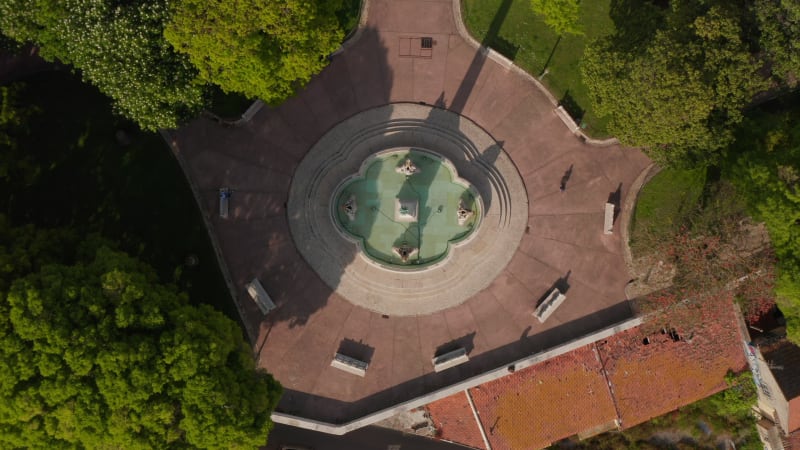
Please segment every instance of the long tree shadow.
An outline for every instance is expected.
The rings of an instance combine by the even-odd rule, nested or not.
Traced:
[[[465,75],[463,80],[452,99],[449,109],[459,113],[462,112],[488,57],[487,47],[493,46],[499,37],[499,32],[509,12],[513,0],[503,0],[481,42],[482,49],[476,52]]]

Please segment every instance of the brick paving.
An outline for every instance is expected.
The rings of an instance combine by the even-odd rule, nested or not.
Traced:
[[[581,141],[561,123],[547,97],[532,83],[481,53],[457,33],[451,0],[370,0],[367,23],[361,34],[297,95],[277,107],[265,107],[243,126],[227,128],[201,118],[172,133],[175,149],[200,201],[201,212],[207,217],[233,285],[259,365],[274,374],[286,389],[278,410],[338,424],[418,396],[622,320],[632,315],[623,290],[629,278],[624,262],[618,222],[613,235],[603,235],[603,205],[612,193],[619,191],[623,204],[633,180],[650,162],[640,151],[614,145],[598,148]],[[296,245],[310,245],[314,242],[295,242],[290,232],[285,209],[294,171],[306,153],[333,125],[365,109],[395,102],[422,102],[440,106],[470,118],[500,143],[524,179],[529,205],[528,229],[507,265],[486,289],[458,306],[424,316],[385,317],[353,305],[325,284],[298,252]],[[531,316],[535,304],[560,278],[569,285],[567,301],[542,325]],[[469,348],[470,363],[439,373],[432,371],[431,356],[443,345],[455,341]],[[345,345],[371,362],[364,379],[329,367],[332,354]],[[245,292],[245,284],[257,276],[278,305],[278,309],[264,318]],[[430,36],[436,41],[430,59],[400,56],[401,37]],[[220,186],[233,189],[229,220],[219,219],[217,193]],[[560,178],[570,167],[574,168],[565,193],[559,192]]]

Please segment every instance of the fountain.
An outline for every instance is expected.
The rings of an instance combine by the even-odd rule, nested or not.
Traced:
[[[371,155],[361,166],[359,173],[341,184],[334,196],[334,204],[341,205],[335,210],[334,222],[345,237],[358,245],[363,254],[383,267],[420,270],[444,259],[449,252],[451,244],[462,242],[475,231],[480,220],[479,208],[480,200],[476,192],[467,182],[460,178],[451,162],[431,151],[406,148],[381,152]],[[356,214],[359,207],[367,209],[368,214]],[[413,266],[408,263],[413,260]]]

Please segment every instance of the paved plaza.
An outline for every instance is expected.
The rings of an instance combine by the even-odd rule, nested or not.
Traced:
[[[554,112],[555,105],[530,79],[481,51],[459,32],[452,0],[368,0],[364,27],[307,87],[278,107],[264,107],[246,124],[230,128],[201,118],[171,134],[174,146],[216,239],[258,362],[281,382],[285,389],[278,411],[331,423],[343,423],[424,394],[631,317],[624,289],[630,278],[624,260],[620,216],[615,221],[613,234],[603,234],[605,202],[624,205],[633,182],[651,162],[639,151],[614,145],[592,146],[572,133]],[[502,265],[476,268],[498,273],[487,285],[455,306],[422,315],[390,315],[354,304],[315,271],[297,247],[321,245],[317,242],[298,242],[290,229],[289,206],[293,180],[306,155],[335,126],[369,109],[402,103],[422,103],[459,114],[490,135],[521,177],[526,208],[518,244],[498,245],[508,257]],[[453,344],[467,349],[469,362],[439,373],[433,371],[431,356]],[[554,285],[566,292],[567,299],[543,325],[532,315],[537,303]],[[329,366],[337,350],[368,361],[370,366],[363,378]],[[264,316],[247,294],[245,286],[256,276],[279,308]],[[219,218],[219,188],[231,188],[229,218]],[[429,53],[413,50],[423,36],[433,38]],[[360,264],[353,245],[349,253],[336,256]],[[559,189],[566,175],[566,190]]]

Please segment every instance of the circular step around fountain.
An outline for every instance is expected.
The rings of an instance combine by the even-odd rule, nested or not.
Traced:
[[[519,243],[527,223],[528,207],[526,191],[516,167],[493,138],[467,118],[445,110],[417,104],[393,104],[362,112],[335,126],[316,143],[297,168],[289,194],[288,217],[292,236],[303,257],[330,287],[354,304],[388,315],[421,315],[458,305],[489,285],[508,263]],[[433,172],[426,176],[410,172],[407,179],[384,174],[384,180],[373,180],[369,186],[360,185],[355,196],[352,183],[377,159],[401,154],[428,166],[428,170],[440,169],[422,156],[452,168],[452,180],[460,180],[461,190],[434,180]],[[409,170],[398,158],[388,172]],[[468,233],[458,234],[458,220],[473,227]],[[350,220],[359,225],[361,234],[346,231]],[[433,185],[434,195],[419,195]],[[433,216],[440,213],[448,216],[441,219]],[[453,197],[471,191],[461,199]],[[380,221],[374,218],[378,214],[385,216]]]

